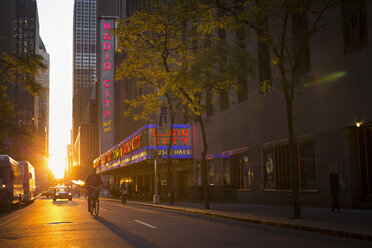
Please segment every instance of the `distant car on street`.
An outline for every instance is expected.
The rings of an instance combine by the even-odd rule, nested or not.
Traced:
[[[72,199],[72,195],[68,187],[64,186],[59,186],[58,188],[57,186],[55,193],[53,197],[53,201],[56,201],[58,199],[68,199],[70,202]]]
[[[44,196],[49,197],[53,197],[54,195],[55,188],[54,190],[54,188],[50,188],[47,190],[43,191],[41,195]]]

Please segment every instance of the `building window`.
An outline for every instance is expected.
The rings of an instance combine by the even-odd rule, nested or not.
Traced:
[[[299,163],[300,179],[299,183],[300,189],[305,190],[312,189],[316,189],[316,176],[314,154],[314,146],[312,142],[307,143],[299,144]]]
[[[209,159],[211,160],[207,160],[208,176],[208,184],[210,185],[214,185],[216,184],[215,179],[215,164],[213,159]]]
[[[231,183],[231,170],[230,161],[228,157],[227,158],[223,158],[223,184],[226,185],[230,185]]]
[[[263,152],[263,188],[266,189],[274,189],[274,164],[273,149],[269,148],[271,149],[264,149]]]
[[[368,46],[367,18],[366,9],[366,0],[342,0],[342,16],[343,30],[344,50],[344,54],[347,54],[353,52],[362,48]]]
[[[268,21],[266,20],[261,24],[265,29],[262,33],[258,33],[258,60],[259,78],[259,82],[267,81],[271,81],[271,64],[270,51],[268,43],[264,41],[263,40],[266,32],[268,32]]]
[[[309,31],[308,28],[308,16],[307,12],[300,12],[292,15],[292,24],[293,44],[293,48],[295,56],[298,60],[296,62],[296,69],[299,75],[312,71],[311,70],[310,47],[307,39],[307,35]]]
[[[266,148],[264,148],[262,157],[263,161],[263,189],[287,190],[291,190],[291,171],[289,151],[289,144],[279,144]],[[299,177],[299,190],[312,190],[316,189],[316,170],[315,163],[314,146],[313,142],[303,142],[295,145],[296,153],[298,154],[296,163]]]
[[[247,151],[243,151],[245,152],[236,153],[229,156],[229,158],[223,158],[223,164],[224,184],[227,185],[231,184],[231,187],[237,189],[251,189],[253,178],[253,172],[250,163],[248,153]]]
[[[243,152],[245,153],[241,153],[241,183],[240,188],[243,189],[251,189],[253,176],[253,172],[251,168],[249,159],[248,154],[248,152]]]
[[[197,161],[196,164],[196,182],[198,186],[201,186],[202,185],[201,174],[201,161]]]

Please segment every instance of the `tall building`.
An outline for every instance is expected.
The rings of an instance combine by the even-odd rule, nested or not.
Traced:
[[[135,121],[129,116],[125,116],[123,113],[128,109],[128,105],[124,103],[126,99],[135,97],[138,91],[135,80],[131,79],[123,79],[115,82],[115,87],[113,99],[114,111],[114,120],[113,124],[114,142],[116,144],[144,125],[144,122],[139,121]],[[129,17],[138,10],[143,9],[151,1],[147,0],[138,1],[134,0],[97,0],[97,19],[104,17],[115,17],[122,19]],[[123,54],[115,53],[115,58],[114,60],[115,66],[120,64],[123,58]],[[104,69],[99,64],[97,72],[99,73]],[[108,150],[101,149],[99,154],[102,154]],[[97,90],[103,82],[97,82]],[[98,134],[98,139],[101,140],[101,138]],[[101,47],[103,44],[103,39],[101,42]],[[98,40],[97,47],[100,44]],[[97,100],[102,103],[98,97]],[[98,111],[100,107],[98,106]]]
[[[27,160],[31,162],[35,168],[37,185],[42,186],[48,184],[48,175],[49,171],[46,166],[46,155],[48,154],[49,106],[49,55],[39,35],[39,25],[37,4],[36,0],[4,0],[0,9],[0,51],[19,56],[34,54],[40,54],[44,59],[44,63],[48,68],[33,79],[36,83],[40,83],[46,90],[44,97],[38,97],[31,94],[23,88],[23,82],[6,83],[7,89],[7,93],[10,100],[15,106],[14,110],[17,115],[13,121],[20,126],[29,128],[36,139],[31,141],[29,138],[11,136],[8,143],[10,156],[12,154],[16,160]]]
[[[37,76],[36,80],[45,88],[45,93],[44,91],[43,97],[38,98],[38,102],[39,106],[38,107],[39,111],[38,126],[38,133],[40,137],[41,137],[45,144],[45,150],[46,154],[49,154],[49,83],[50,85],[49,78],[49,73],[50,57],[48,51],[47,53],[44,43],[39,36],[39,47],[37,53],[41,55],[44,59],[44,63],[48,69],[42,72]]]
[[[74,11],[73,53],[73,80],[72,129],[72,146],[74,150],[73,155],[73,165],[78,166],[89,163],[89,158],[96,155],[96,149],[88,150],[76,146],[75,144],[83,144],[77,141],[78,137],[84,139],[83,135],[87,132],[79,133],[85,127],[96,128],[96,107],[97,55],[96,48],[97,22],[96,15],[97,5],[96,0],[75,0]],[[92,144],[92,147],[96,147],[96,139],[92,139],[87,142]],[[83,163],[80,161],[86,161]]]
[[[38,52],[39,46],[39,24],[36,0],[17,0],[15,3],[15,16],[13,20],[13,52],[14,52],[20,55],[25,54],[34,54]],[[8,88],[9,96],[15,104],[15,111],[20,114],[18,122],[23,124],[36,130],[38,129],[38,121],[39,113],[38,98],[32,95],[21,86],[18,82]]]
[[[13,20],[15,19],[15,1],[11,0],[5,0],[0,4],[2,4],[2,8],[0,8],[0,52],[8,52],[13,51],[13,49],[14,43],[12,42],[13,38],[14,24]]]

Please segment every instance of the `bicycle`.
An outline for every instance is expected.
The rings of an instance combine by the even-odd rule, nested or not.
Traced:
[[[91,215],[98,216],[99,212],[99,195],[98,197],[99,191],[99,186],[88,186],[91,187],[93,189],[93,193],[92,191],[90,197],[90,207],[91,205],[90,211]]]
[[[127,192],[128,191],[124,190],[121,192],[121,196],[122,204],[126,204]]]

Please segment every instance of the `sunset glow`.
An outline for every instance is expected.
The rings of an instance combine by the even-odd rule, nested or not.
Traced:
[[[48,165],[54,174],[56,178],[60,178],[64,176],[65,160],[67,156],[67,146],[70,142],[70,132],[72,124],[72,42],[73,12],[74,0],[67,0],[61,1],[53,0],[38,0],[38,5],[40,24],[40,34],[45,44],[47,50],[50,55],[50,90],[49,143],[49,151],[50,155]]]
[[[51,156],[48,161],[48,166],[51,170],[56,178],[63,178],[64,176],[65,165],[64,160],[64,154],[56,154],[56,156]]]

